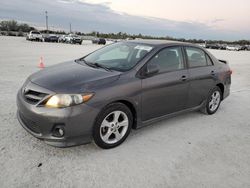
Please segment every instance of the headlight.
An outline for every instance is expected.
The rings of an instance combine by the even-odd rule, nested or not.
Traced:
[[[82,94],[84,95],[78,94],[58,94],[54,95],[51,97],[49,99],[46,103],[45,106],[48,107],[60,108],[67,107],[80,104],[88,101],[92,98],[94,94],[92,93],[88,94]]]

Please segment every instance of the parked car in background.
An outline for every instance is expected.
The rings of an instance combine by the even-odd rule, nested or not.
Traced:
[[[182,113],[199,110],[210,115],[215,114],[221,103],[230,94],[231,76],[231,71],[227,62],[216,58],[209,52],[198,46],[186,43],[163,41],[145,41],[141,40],[115,43],[107,46],[78,59],[49,67],[30,76],[28,78],[17,94],[18,119],[22,126],[31,134],[49,144],[59,147],[66,147],[90,142],[94,140],[99,147],[107,149],[115,147],[124,142],[132,129],[137,129],[163,119],[175,116]]]
[[[58,42],[59,37],[55,35],[51,34],[52,35],[44,35],[43,38],[43,42]]]
[[[250,50],[250,45],[246,45],[246,50]]]
[[[66,42],[66,35],[61,35],[58,40],[58,42],[62,43]]]
[[[217,44],[220,50],[226,50],[226,48],[227,44]]]
[[[93,39],[92,40],[93,45],[94,44],[98,44],[99,40],[99,38],[95,38]]]
[[[115,43],[123,41],[122,39],[111,39],[111,41]]]
[[[248,45],[245,45],[241,46],[240,50],[249,50],[249,46]]]
[[[66,36],[65,37],[65,41],[66,43],[75,44],[82,44],[82,38],[79,36],[74,34],[70,34]]]
[[[38,31],[30,31],[30,33],[26,36],[26,40],[35,41],[43,41],[43,37],[41,33]]]
[[[95,44],[101,44],[105,45],[106,44],[106,40],[102,38],[96,38],[92,40],[92,43]]]
[[[232,51],[240,51],[241,50],[241,46],[239,45],[227,45],[226,49]]]
[[[131,40],[135,40],[132,38],[126,38],[127,41]]]
[[[220,49],[219,45],[217,44],[206,44],[206,48],[211,49]]]
[[[206,48],[206,43],[198,43],[200,44],[196,44],[199,45],[201,47]]]

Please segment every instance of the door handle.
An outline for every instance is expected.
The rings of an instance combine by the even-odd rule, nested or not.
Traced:
[[[183,75],[181,78],[182,81],[186,81],[187,80],[187,76]]]
[[[211,75],[214,76],[215,76],[215,71],[211,71]]]

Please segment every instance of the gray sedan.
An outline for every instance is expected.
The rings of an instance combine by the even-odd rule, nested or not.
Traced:
[[[127,138],[132,128],[136,129],[160,120],[186,112],[198,110],[210,115],[215,113],[219,107],[222,100],[229,96],[231,81],[231,71],[226,61],[216,59],[213,55],[204,49],[195,45],[184,43],[164,41],[147,41],[140,40],[115,43],[104,47],[86,56],[76,60],[59,64],[40,71],[30,76],[25,82],[17,94],[18,116],[19,122],[29,133],[51,145],[59,147],[65,147],[88,143],[93,140],[100,147],[106,149],[118,146]]]

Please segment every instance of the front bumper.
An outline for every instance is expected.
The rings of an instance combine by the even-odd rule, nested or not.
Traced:
[[[85,104],[77,105],[72,107],[64,108],[50,108],[29,104],[24,98],[21,89],[17,96],[17,105],[18,107],[17,116],[20,123],[24,128],[24,129],[37,138],[43,140],[48,144],[58,147],[66,147],[84,144],[91,142],[92,136],[92,128],[94,124],[95,119],[99,111]],[[63,127],[64,131],[64,135],[61,137],[54,136],[54,131],[57,126]]]
[[[42,38],[40,37],[30,36],[29,39],[32,40],[42,40]]]

